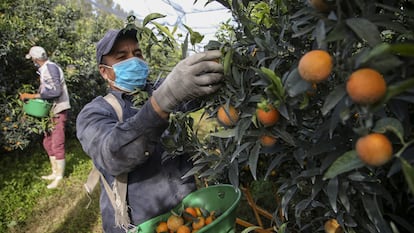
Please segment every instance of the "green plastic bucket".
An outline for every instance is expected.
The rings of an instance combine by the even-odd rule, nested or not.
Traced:
[[[44,100],[40,99],[31,99],[27,101],[26,101],[23,106],[23,109],[26,114],[36,117],[44,117],[48,116],[52,105],[48,102]]]
[[[219,184],[199,189],[185,197],[182,202],[173,210],[178,210],[183,206],[191,206],[203,208],[210,212],[213,211],[217,211],[221,213],[213,222],[197,231],[197,233],[230,233],[235,232],[236,212],[241,196],[240,190],[236,190],[232,185],[224,184]],[[135,233],[156,233],[155,229],[158,223],[162,221],[166,221],[171,214],[170,212],[164,214],[151,219],[137,226]]]

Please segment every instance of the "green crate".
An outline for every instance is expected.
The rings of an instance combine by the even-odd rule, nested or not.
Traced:
[[[47,117],[51,108],[52,104],[44,100],[40,99],[31,99],[27,101],[26,101],[23,106],[23,109],[26,114],[37,117]]]
[[[199,189],[185,197],[181,203],[172,210],[177,211],[184,206],[191,206],[203,208],[210,212],[213,211],[217,211],[221,213],[213,222],[197,231],[199,233],[230,233],[235,232],[236,211],[241,197],[241,193],[240,190],[236,189],[231,185],[225,184],[219,184]],[[155,233],[155,229],[158,223],[162,221],[166,221],[171,214],[170,212],[164,214],[151,219],[137,226],[135,233]]]

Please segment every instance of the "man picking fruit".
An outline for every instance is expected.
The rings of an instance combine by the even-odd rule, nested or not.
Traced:
[[[212,60],[221,57],[221,51],[209,51],[192,55],[178,63],[161,84],[154,86],[147,80],[149,69],[148,65],[145,61],[136,36],[136,29],[109,30],[97,44],[96,55],[99,71],[103,79],[107,81],[111,98],[99,96],[84,107],[77,117],[77,136],[85,151],[91,158],[94,165],[101,174],[101,194],[100,205],[104,232],[124,232],[131,229],[145,221],[168,211],[180,203],[182,199],[196,188],[193,178],[181,178],[192,166],[186,155],[173,157],[163,160],[164,150],[161,143],[161,139],[169,124],[168,120],[170,113],[176,110],[186,111],[187,103],[215,92],[220,88],[223,75],[223,66]],[[149,98],[138,110],[133,104],[133,92],[137,90],[149,92]]]

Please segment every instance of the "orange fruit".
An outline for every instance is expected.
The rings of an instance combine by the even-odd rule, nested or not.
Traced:
[[[176,232],[179,233],[191,233],[191,231],[190,227],[189,227],[186,225],[182,225],[180,226],[179,226]]]
[[[267,104],[266,106],[262,108],[260,107],[257,108],[256,113],[257,118],[260,123],[265,127],[272,126],[278,122],[280,115],[278,110],[271,104]]]
[[[346,84],[346,90],[348,94],[353,101],[358,104],[371,104],[375,103],[381,99],[386,93],[387,85],[384,79],[380,73],[373,69],[369,68],[362,68],[352,73],[349,78]]]
[[[201,227],[205,226],[205,218],[202,216],[196,218],[198,219],[193,221],[195,222],[192,223],[192,228],[197,230],[203,228]]]
[[[380,166],[388,162],[392,158],[392,154],[393,150],[392,145],[388,138],[382,134],[376,133],[372,133],[358,139],[356,143],[356,151],[360,159],[365,163],[372,166]]]
[[[191,221],[193,216],[195,219],[197,216],[197,212],[195,208],[191,207],[187,207],[184,209],[184,213],[183,216],[186,221]]]
[[[325,222],[324,227],[326,233],[343,233],[343,231],[340,225],[337,221],[336,219],[330,219]]]
[[[330,9],[329,5],[324,1],[326,0],[308,0],[308,3],[315,9],[320,12],[328,12]]]
[[[197,214],[196,215],[197,217],[202,216],[202,213],[201,208],[197,207],[194,207],[195,210]]]
[[[168,230],[167,222],[162,222],[158,223],[158,224],[156,228],[156,233],[161,233],[168,232],[169,228]]]
[[[260,139],[261,145],[265,147],[270,147],[277,143],[277,138],[271,135],[262,135]]]
[[[167,220],[167,223],[168,229],[173,230],[171,231],[176,232],[181,225],[184,225],[184,219],[180,216],[172,214],[172,216],[171,214]]]
[[[323,50],[312,50],[303,55],[299,61],[298,70],[299,73],[302,78],[303,79],[309,82],[316,83],[322,82],[328,78],[332,70],[333,65],[333,61],[331,55],[327,52]]]
[[[217,114],[217,118],[218,120],[222,125],[230,127],[235,125],[239,119],[239,113],[237,109],[234,106],[230,105],[229,105],[227,110],[225,105],[223,105],[219,107]]]
[[[205,225],[207,225],[211,223],[215,220],[215,213],[214,212],[210,213],[210,214],[205,220]]]

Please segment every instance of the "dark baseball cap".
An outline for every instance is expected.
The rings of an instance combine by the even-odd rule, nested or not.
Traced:
[[[96,53],[97,65],[101,64],[103,56],[108,54],[111,50],[117,39],[122,38],[132,38],[138,41],[137,38],[137,30],[135,29],[111,29],[106,32],[106,33],[102,39],[97,43],[96,48]]]

